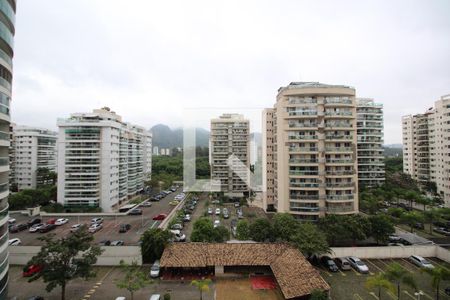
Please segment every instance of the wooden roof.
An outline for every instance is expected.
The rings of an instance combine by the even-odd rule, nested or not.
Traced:
[[[173,267],[186,268],[191,268],[213,266],[270,266],[283,294],[286,299],[308,295],[315,289],[326,290],[330,290],[329,286],[298,250],[287,244],[277,243],[185,243],[172,243],[165,249],[161,259],[161,267],[169,268]]]

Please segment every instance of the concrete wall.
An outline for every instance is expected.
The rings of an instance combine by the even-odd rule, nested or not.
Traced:
[[[121,260],[129,264],[135,261],[140,265],[142,265],[142,261],[141,248],[138,246],[104,246],[101,247],[104,251],[98,258],[96,265],[99,266],[113,266],[120,265]],[[35,255],[39,252],[40,248],[39,246],[14,246],[9,248],[9,263],[12,265],[24,265]]]
[[[355,256],[361,258],[403,258],[408,257],[412,255],[417,255],[425,257],[437,257],[446,261],[450,261],[450,255],[449,251],[436,245],[424,245],[422,246],[397,246],[375,247],[348,247],[332,248],[333,252],[331,256],[334,257]]]

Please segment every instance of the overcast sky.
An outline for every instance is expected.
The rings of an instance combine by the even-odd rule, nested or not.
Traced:
[[[224,1],[78,0],[21,0],[18,4],[16,24],[12,118],[14,123],[56,129],[56,119],[69,116],[71,112],[86,112],[102,106],[109,106],[127,121],[148,127],[160,123],[174,127],[183,125],[184,109],[200,108],[198,117],[207,127],[208,111],[223,108],[256,110],[273,106],[278,88],[292,81],[314,81],[355,86],[358,97],[371,97],[385,105],[385,143],[401,143],[400,119],[403,114],[423,112],[444,94],[450,94],[450,1],[379,1],[274,1],[228,0]]]

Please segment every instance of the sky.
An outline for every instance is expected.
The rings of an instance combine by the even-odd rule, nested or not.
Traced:
[[[17,5],[12,112],[12,121],[18,124],[56,129],[57,118],[64,118],[75,112],[88,112],[107,105],[129,122],[148,127],[161,123],[174,127],[182,126],[185,118],[193,118],[208,129],[208,120],[223,110],[240,112],[251,110],[256,117],[264,107],[272,107],[279,87],[294,81],[317,81],[330,84],[343,84],[355,87],[357,96],[373,98],[385,106],[385,144],[401,143],[401,115],[422,113],[442,96],[450,92],[450,1],[381,0],[367,1],[236,0],[218,1],[177,0],[165,1],[137,0],[21,0]],[[254,117],[256,131],[261,121]]]

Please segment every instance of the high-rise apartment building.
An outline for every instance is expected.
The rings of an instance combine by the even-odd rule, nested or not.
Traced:
[[[358,162],[358,178],[360,186],[366,186],[370,187],[382,185],[385,180],[385,169],[383,143],[383,105],[379,103],[375,103],[373,99],[361,98],[357,98],[357,140]]]
[[[424,114],[410,115],[402,117],[403,147],[403,171],[419,182],[422,186],[426,186],[432,183],[436,184],[437,191],[441,196],[447,207],[450,207],[450,95],[443,95],[441,99],[435,102],[435,107],[428,109]]]
[[[95,109],[92,113],[73,113],[70,118],[58,120],[59,133],[58,140],[58,202],[67,207],[100,207],[105,212],[114,211],[118,206],[131,197],[139,193],[144,188],[144,181],[150,178],[152,145],[151,140],[151,133],[142,127],[123,122],[121,117],[108,108]]]
[[[249,120],[245,119],[243,115],[237,114],[223,114],[222,116],[211,120],[210,156],[211,176],[212,180],[220,181],[220,187],[222,192],[231,197],[239,197],[249,193],[249,188],[248,184],[250,179],[250,133]]]
[[[0,0],[0,299],[7,299],[8,274],[9,269],[8,262],[8,217],[9,172],[10,122],[11,85],[12,85],[13,70],[12,59],[14,54],[13,49],[13,44],[15,29],[16,0]]]
[[[49,171],[56,172],[56,147],[57,133],[49,130],[49,129],[12,125],[12,137],[10,151],[10,158],[11,170],[10,183],[13,188],[19,190],[36,188],[40,183],[38,170],[42,168],[48,169]]]
[[[277,100],[273,109],[265,109],[262,116],[263,126],[263,190],[263,202],[266,209],[273,208],[279,212],[287,212],[302,220],[315,220],[326,214],[352,214],[358,212],[357,146],[357,134],[355,89],[347,86],[322,84],[315,82],[294,82],[278,90]]]

